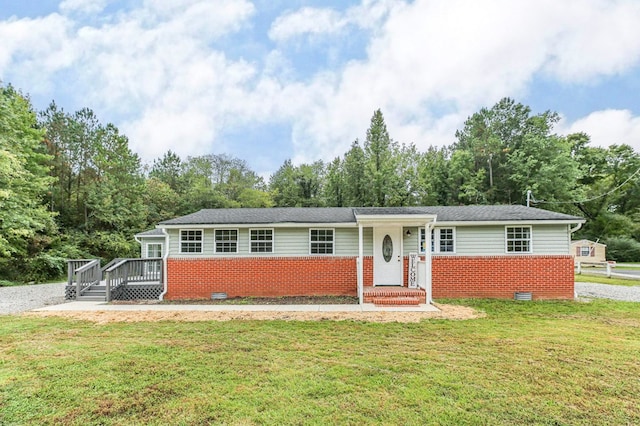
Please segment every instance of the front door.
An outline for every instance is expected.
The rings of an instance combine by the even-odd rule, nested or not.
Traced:
[[[373,282],[375,286],[388,285],[401,286],[403,282],[402,268],[403,264],[401,235],[402,227],[398,226],[392,227],[374,227],[374,255]]]

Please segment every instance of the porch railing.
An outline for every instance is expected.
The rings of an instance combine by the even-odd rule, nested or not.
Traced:
[[[162,258],[142,258],[140,259],[122,259],[104,270],[105,289],[107,302],[112,300],[111,294],[114,290],[120,287],[125,287],[131,283],[161,283],[163,280],[163,275]]]
[[[76,297],[81,296],[84,291],[89,289],[91,286],[99,283],[101,279],[100,261],[96,259],[89,261],[76,269],[73,269],[75,277],[76,289]],[[69,269],[71,270],[73,265],[69,265]],[[85,261],[83,260],[79,262]]]

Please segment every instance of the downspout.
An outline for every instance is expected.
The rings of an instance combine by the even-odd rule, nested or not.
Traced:
[[[162,263],[163,273],[163,291],[159,296],[159,300],[162,301],[164,297],[168,290],[167,282],[168,282],[167,264],[167,260],[169,253],[169,235],[164,228],[162,231],[165,235],[165,242],[163,255],[162,259],[163,259]]]

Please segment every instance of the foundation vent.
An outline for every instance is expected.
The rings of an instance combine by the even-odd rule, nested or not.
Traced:
[[[531,301],[532,299],[532,293],[530,292],[515,292],[514,295],[514,300],[525,301]]]
[[[227,299],[227,293],[221,292],[215,292],[211,294],[211,300],[222,300]]]

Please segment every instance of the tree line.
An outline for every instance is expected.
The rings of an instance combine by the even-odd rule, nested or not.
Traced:
[[[355,139],[347,152],[331,160],[296,165],[287,159],[266,181],[249,167],[246,161],[226,154],[211,154],[182,158],[170,150],[147,166],[131,151],[127,137],[112,124],[103,124],[88,107],[70,114],[52,102],[45,111],[35,111],[28,97],[9,85],[0,88],[0,280],[21,281],[41,281],[65,275],[65,258],[99,257],[106,260],[116,257],[136,257],[140,250],[132,235],[152,227],[160,221],[206,208],[355,206],[398,206],[486,204],[525,204],[527,191],[532,191],[534,206],[586,217],[587,223],[575,237],[605,241],[616,260],[640,260],[640,155],[624,143],[607,148],[591,147],[588,134],[557,135],[552,131],[559,118],[553,111],[533,115],[530,108],[507,98],[470,116],[456,135],[453,145],[419,151],[414,144],[400,143],[390,137],[381,110],[374,111],[363,141]]]

